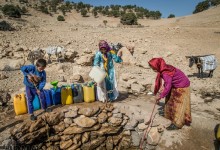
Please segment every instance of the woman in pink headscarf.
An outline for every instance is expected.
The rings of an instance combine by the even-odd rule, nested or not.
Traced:
[[[192,121],[191,116],[190,94],[190,82],[187,76],[180,70],[172,66],[165,63],[164,59],[160,58],[153,58],[148,62],[150,67],[156,72],[157,72],[157,77],[156,77],[154,93],[156,95],[160,89],[162,84],[162,78],[164,81],[164,88],[162,92],[157,96],[156,96],[156,100],[158,101],[163,98],[165,98],[165,109],[164,107],[165,118],[169,119],[173,122],[172,123],[169,127],[166,128],[169,130],[173,130],[181,128],[185,125],[190,125],[191,121]]]

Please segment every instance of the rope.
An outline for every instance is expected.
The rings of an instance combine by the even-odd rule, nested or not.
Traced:
[[[152,117],[153,117],[153,113],[154,113],[155,107],[157,103],[157,101],[156,100],[149,121],[147,122],[148,124],[147,128],[145,129],[143,137],[141,138],[141,142],[140,142],[140,150],[143,150],[143,144],[147,133],[148,134],[149,133],[148,130],[150,126],[152,125]],[[148,133],[147,132],[148,132]]]

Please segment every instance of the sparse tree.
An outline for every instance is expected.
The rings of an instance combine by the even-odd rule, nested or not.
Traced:
[[[209,2],[208,0],[201,2],[198,3],[194,11],[193,10],[193,14],[201,12],[208,9],[210,7]]]
[[[2,9],[3,14],[9,16],[9,17],[20,18],[21,16],[21,11],[20,7],[15,6],[10,4],[7,4],[3,6]]]
[[[170,18],[175,18],[175,15],[173,14],[171,14],[167,17]]]
[[[64,16],[59,15],[57,18],[58,21],[65,21],[65,20]]]
[[[94,11],[93,14],[95,18],[97,17],[98,13],[97,11]]]
[[[87,10],[86,9],[82,9],[81,11],[81,15],[84,17],[88,16],[87,15]]]
[[[107,20],[103,20],[104,25],[106,26],[107,24]]]
[[[128,13],[124,14],[121,18],[121,21],[120,22],[124,25],[137,25],[138,23],[137,22],[137,18],[135,14],[133,13]]]

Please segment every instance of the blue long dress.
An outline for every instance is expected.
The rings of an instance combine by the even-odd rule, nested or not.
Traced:
[[[107,54],[108,63],[107,65],[108,71],[107,69],[107,74],[108,74],[105,79],[105,85],[104,83],[106,90],[106,94],[109,100],[111,101],[117,99],[117,98],[119,94],[117,90],[117,85],[115,71],[113,60],[117,63],[121,63],[122,61],[121,57],[117,56],[114,52],[110,51]],[[98,66],[104,70],[104,65],[103,54],[99,51],[97,51],[95,55],[94,62],[94,66]]]

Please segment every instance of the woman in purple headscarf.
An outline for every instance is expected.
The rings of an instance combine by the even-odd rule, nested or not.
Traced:
[[[111,49],[107,42],[103,40],[102,39],[99,43],[99,51],[96,52],[94,62],[94,66],[98,66],[102,69],[106,71],[107,75],[105,79],[102,84],[97,85],[97,99],[103,102],[104,102],[108,100],[112,101],[116,99],[118,99],[117,98],[119,94],[117,90],[117,85],[113,60],[117,63],[121,63],[122,62],[121,55],[122,57],[122,53],[121,52],[117,54],[113,51]]]

